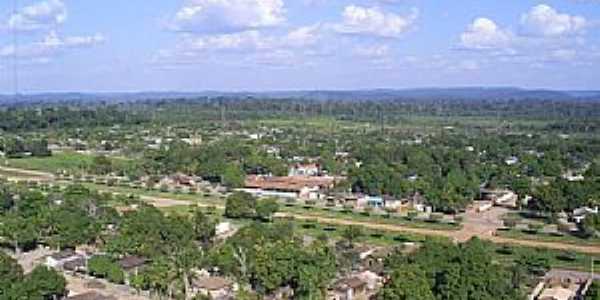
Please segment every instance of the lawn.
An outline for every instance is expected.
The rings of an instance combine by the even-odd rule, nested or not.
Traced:
[[[502,264],[506,264],[511,263],[528,253],[536,256],[545,258],[548,262],[551,268],[560,268],[584,271],[590,271],[591,259],[594,259],[595,264],[600,263],[600,256],[595,256],[574,252],[569,252],[543,248],[533,248],[521,246],[491,244],[494,248],[493,254],[494,260]]]

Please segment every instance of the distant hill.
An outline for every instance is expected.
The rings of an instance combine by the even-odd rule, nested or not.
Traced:
[[[337,100],[341,101],[384,100],[430,100],[496,100],[600,100],[600,91],[566,91],[544,90],[532,90],[508,87],[502,88],[469,87],[465,88],[430,88],[408,89],[336,90],[281,91],[265,92],[224,92],[214,91],[192,92],[149,92],[127,93],[54,93],[26,94],[17,96],[11,95],[0,95],[0,104],[21,104],[63,102],[103,102],[110,103],[146,100],[210,98],[221,97],[250,98],[284,99],[302,99],[322,101]]]

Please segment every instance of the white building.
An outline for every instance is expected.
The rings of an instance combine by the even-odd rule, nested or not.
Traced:
[[[319,175],[320,171],[321,170],[319,165],[317,164],[295,164],[290,168],[288,176],[315,176]]]

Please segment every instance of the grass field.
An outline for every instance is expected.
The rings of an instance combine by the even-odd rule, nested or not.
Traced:
[[[84,170],[90,167],[93,162],[94,156],[72,152],[62,152],[56,153],[49,157],[31,157],[15,159],[8,159],[8,166],[10,167],[49,172],[52,173],[62,170],[73,172]],[[113,163],[116,167],[128,165],[128,160],[112,158]]]
[[[58,153],[48,157],[40,157],[42,158],[35,157],[12,159],[8,160],[8,166],[18,168],[50,172],[55,172],[58,170],[79,170],[84,169],[92,163],[92,157],[86,155],[74,153],[68,153]]]

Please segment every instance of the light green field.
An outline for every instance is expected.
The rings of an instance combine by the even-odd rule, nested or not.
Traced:
[[[50,172],[55,172],[59,170],[81,170],[87,168],[87,166],[91,165],[93,158],[92,156],[85,155],[72,152],[66,152],[62,153],[56,153],[49,157],[33,157],[14,159],[8,159],[8,166],[17,168]]]
[[[8,166],[11,167],[32,170],[43,171],[53,173],[61,170],[65,170],[71,172],[75,172],[85,170],[91,166],[93,162],[94,156],[91,155],[81,154],[74,152],[63,152],[59,153],[55,153],[49,157],[31,157],[15,159],[8,159]],[[129,161],[125,159],[111,158],[116,167],[128,165]]]

